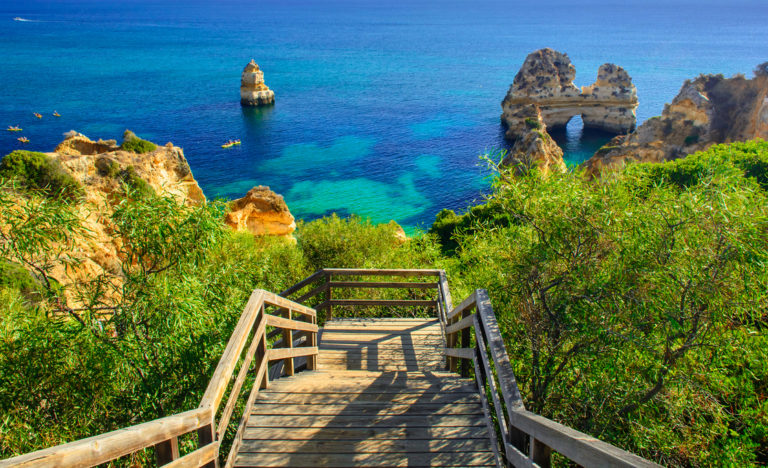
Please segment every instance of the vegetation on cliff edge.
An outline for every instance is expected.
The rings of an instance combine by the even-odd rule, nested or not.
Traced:
[[[535,171],[517,178],[499,171],[490,200],[462,215],[441,211],[430,232],[403,243],[393,235],[393,227],[334,216],[298,225],[298,244],[231,233],[222,224],[223,205],[183,206],[167,198],[130,196],[120,201],[110,220],[121,243],[119,288],[106,275],[70,286],[51,281],[51,272],[66,261],[71,238],[85,235],[70,200],[50,197],[43,190],[0,182],[0,374],[0,458],[141,422],[196,406],[248,296],[254,287],[279,292],[321,267],[446,268],[455,301],[479,286],[489,291],[526,405],[536,412],[669,466],[742,465],[768,463],[768,343],[764,334],[768,305],[768,143],[758,141],[717,146],[671,163],[630,166],[618,174],[592,182],[575,172],[542,177]]]

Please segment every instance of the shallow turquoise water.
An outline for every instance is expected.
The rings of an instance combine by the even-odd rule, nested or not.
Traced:
[[[35,1],[0,5],[0,83],[4,99],[0,100],[0,126],[20,124],[31,141],[29,149],[51,150],[67,130],[74,129],[94,138],[119,138],[125,127],[162,144],[169,140],[183,147],[197,179],[209,197],[239,197],[254,185],[268,185],[284,196],[295,216],[309,219],[333,212],[359,214],[380,223],[394,219],[407,227],[428,226],[441,208],[463,209],[487,191],[486,169],[479,165],[479,153],[506,146],[499,122],[500,103],[526,54],[545,45],[568,53],[577,67],[576,85],[591,84],[601,63],[612,61],[625,67],[635,80],[640,98],[639,121],[658,114],[686,79],[701,73],[750,74],[755,65],[768,59],[768,4],[763,0],[724,2],[705,1],[551,2],[439,1],[425,2],[321,1],[203,2],[138,1],[128,2],[67,1],[54,3]],[[260,64],[277,99],[274,108],[241,109],[238,90],[241,69],[252,57]],[[554,134],[572,165],[582,161],[612,135],[592,132],[581,138],[579,122],[573,121],[567,130]],[[15,133],[0,134],[0,155],[18,147]],[[241,138],[243,145],[225,151],[219,145],[229,138]],[[32,111],[46,114],[42,120],[34,119]],[[62,114],[61,119],[50,116],[54,109]],[[32,22],[11,21],[17,15]]]

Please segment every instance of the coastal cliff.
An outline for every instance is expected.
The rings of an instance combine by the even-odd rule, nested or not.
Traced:
[[[270,105],[274,103],[274,91],[268,88],[264,82],[264,75],[254,60],[251,60],[244,69],[241,76],[241,80],[240,93],[242,106],[259,106]]]
[[[502,104],[501,122],[507,127],[505,138],[513,140],[523,137],[527,132],[525,120],[528,113],[526,106],[533,105],[539,107],[544,124],[551,128],[565,126],[574,115],[581,115],[585,126],[617,133],[633,130],[636,123],[635,111],[638,104],[636,89],[629,75],[622,67],[608,63],[604,64],[599,68],[597,80],[591,85],[580,89],[573,84],[576,71],[567,54],[562,53],[549,48],[543,48],[528,55],[516,76]]]
[[[757,138],[768,139],[768,62],[758,66],[752,79],[747,79],[741,74],[728,79],[721,75],[701,75],[693,80],[687,80],[674,100],[665,106],[661,116],[649,119],[631,134],[616,137],[594,154],[584,165],[588,175],[596,175],[604,170],[620,167],[629,162],[662,162],[676,159],[707,148],[714,144],[741,141]]]

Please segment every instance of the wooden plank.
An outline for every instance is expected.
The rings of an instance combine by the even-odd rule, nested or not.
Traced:
[[[302,405],[278,403],[262,403],[257,401],[251,411],[252,415],[286,416],[290,415],[305,416],[317,415],[322,416],[353,416],[376,415],[380,416],[413,415],[482,415],[482,406],[478,403],[462,404],[454,403],[450,405],[418,402],[410,405],[394,404],[387,402],[382,402],[376,405],[372,404],[357,405],[353,402],[348,404],[308,404]]]
[[[303,295],[295,299],[295,302],[302,303],[307,300],[327,291],[329,287],[329,283],[322,283],[321,285],[315,288]]]
[[[326,466],[339,468],[352,467],[405,467],[409,466],[442,467],[495,466],[492,452],[450,452],[448,453],[375,453],[341,454],[308,453],[296,454],[275,454],[243,453],[238,455],[235,465],[239,467],[278,467],[291,466],[314,467]]]
[[[354,363],[387,364],[399,364],[403,365],[423,363],[442,363],[442,355],[426,355],[417,357],[413,356],[408,357],[403,354],[398,355],[372,356],[330,356],[326,354],[319,354],[319,361],[322,363],[333,364]]]
[[[450,334],[455,333],[461,330],[474,326],[474,313],[463,318],[459,321],[445,327],[445,333]]]
[[[472,348],[446,348],[445,353],[447,356],[465,359],[474,359],[475,355],[475,350]]]
[[[246,427],[243,431],[243,439],[272,440],[347,440],[358,441],[362,439],[381,440],[404,439],[425,439],[429,440],[442,439],[466,439],[477,438],[487,442],[487,428],[482,426],[465,427],[399,427],[395,428],[379,427],[333,428],[294,428],[290,427],[270,428]]]
[[[335,288],[348,288],[371,289],[435,289],[438,287],[438,283],[430,282],[376,282],[354,281],[335,281],[328,284]]]
[[[215,461],[218,456],[218,451],[219,447],[218,443],[213,443],[202,447],[166,465],[166,468],[175,468],[200,467]]]
[[[262,339],[259,348],[260,365],[257,371],[251,391],[244,407],[235,437],[233,441],[225,464],[225,468],[229,468],[233,466],[236,454],[242,441],[244,431],[249,417],[249,413],[256,398],[261,390],[267,388],[269,380],[268,373],[268,362],[266,355],[268,351],[266,347],[266,339]]]
[[[267,325],[273,326],[285,329],[289,329],[295,331],[300,331],[317,332],[319,328],[315,324],[274,316],[275,315],[266,314],[267,321]]]
[[[401,426],[416,427],[431,427],[444,426],[455,427],[478,426],[485,427],[486,423],[483,415],[405,415],[383,416],[378,415],[364,416],[348,415],[338,416],[263,416],[251,416],[248,422],[248,427],[335,427],[339,428],[348,427],[397,427]]]
[[[377,300],[355,299],[334,299],[328,302],[330,306],[375,306],[398,307],[435,307],[437,303],[433,300]]]
[[[385,402],[392,404],[408,404],[425,403],[446,405],[455,404],[480,403],[480,394],[464,393],[438,393],[430,394],[408,393],[387,394],[381,393],[366,393],[350,394],[320,393],[316,394],[308,393],[276,393],[268,391],[260,394],[258,401],[260,403],[289,404],[338,404],[361,405],[378,405]]]
[[[403,277],[426,276],[439,276],[440,270],[432,269],[353,269],[331,268],[327,268],[323,270],[326,274],[333,276],[399,276]]]
[[[284,348],[268,349],[268,361],[292,358],[303,356],[317,355],[318,351],[318,347],[301,347],[297,348]]]
[[[512,412],[510,424],[519,428],[552,449],[580,465],[585,466],[647,467],[658,467],[658,465],[633,454],[601,441],[589,435],[550,420],[525,410],[517,410]]]
[[[165,441],[159,443],[154,445],[156,462],[158,466],[163,466],[179,458],[178,437],[173,437]]]
[[[251,364],[253,358],[261,340],[263,340],[266,327],[266,322],[263,315],[256,329],[239,371],[227,402],[218,421],[217,440],[221,440],[223,434],[226,429],[243,385]]]
[[[460,305],[456,307],[452,310],[447,313],[446,320],[450,321],[452,319],[460,314],[465,310],[467,310],[475,306],[478,301],[477,294],[477,290],[469,295]]]
[[[390,439],[368,440],[364,439],[355,441],[343,440],[307,440],[292,446],[287,444],[285,440],[256,440],[250,439],[242,445],[241,453],[275,453],[288,452],[291,448],[306,453],[385,453],[398,452],[402,453],[413,452],[486,452],[490,451],[487,440],[479,439],[435,439],[431,440],[415,439]]]
[[[509,418],[512,411],[525,409],[506,350],[487,292],[479,288],[474,294],[477,298],[477,307],[478,323],[482,328],[487,339],[487,344],[498,376],[500,387]]]
[[[212,411],[207,407],[189,411],[88,438],[22,455],[1,461],[0,466],[7,467],[40,467],[63,466],[76,468],[95,466],[154,445],[158,443],[187,433],[210,424],[212,419]]]
[[[317,315],[315,310],[270,292],[262,290],[265,303],[282,308],[289,309],[293,312],[297,312],[304,315],[313,317]]]
[[[318,270],[308,277],[285,290],[278,294],[283,297],[287,297],[292,294],[300,290],[306,286],[323,277],[327,275],[322,269]]]
[[[390,324],[367,323],[361,324],[339,324],[335,322],[325,324],[324,330],[328,331],[337,330],[388,330],[397,331],[420,330],[427,330],[433,333],[442,334],[442,329],[439,322],[429,321],[430,322],[414,323]]]
[[[250,331],[257,316],[261,311],[264,298],[262,290],[256,290],[252,294],[231,336],[202,398],[200,406],[217,409],[220,402],[223,397],[237,363],[247,342]]]

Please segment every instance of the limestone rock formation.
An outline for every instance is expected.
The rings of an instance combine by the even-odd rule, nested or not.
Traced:
[[[502,123],[507,127],[506,138],[512,140],[517,139],[528,133],[525,123],[526,105],[535,105],[540,109],[543,121],[550,128],[565,126],[574,115],[581,115],[585,127],[600,129],[616,133],[634,130],[636,122],[635,110],[638,104],[636,89],[628,73],[621,67],[608,63],[604,64],[599,68],[596,83],[580,89],[574,85],[575,68],[566,54],[546,48],[530,53],[516,76],[502,104]]]
[[[714,144],[759,138],[768,139],[768,61],[756,69],[754,78],[748,79],[740,75],[728,79],[721,75],[701,75],[693,80],[687,80],[674,100],[665,106],[661,116],[648,119],[633,133],[613,139],[584,164],[588,174],[595,175],[606,169],[621,167],[628,162],[661,162],[675,159],[705,149]]]
[[[514,145],[502,162],[502,166],[514,168],[517,174],[523,173],[537,166],[543,173],[562,172],[567,169],[563,159],[563,151],[554,141],[548,133],[539,107],[533,104],[518,107],[516,113],[523,120],[525,127],[524,132],[516,139]]]
[[[241,100],[241,105],[246,106],[259,106],[274,104],[274,92],[267,87],[264,82],[264,75],[253,59],[246,66],[242,72],[240,92]]]
[[[253,188],[242,198],[232,201],[229,206],[230,210],[225,217],[225,223],[235,230],[249,232],[257,236],[267,235],[280,236],[293,239],[292,234],[296,227],[295,221],[282,196],[277,194],[265,186],[258,186]]]

